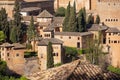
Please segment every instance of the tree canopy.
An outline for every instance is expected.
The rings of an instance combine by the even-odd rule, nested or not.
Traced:
[[[58,8],[55,14],[57,16],[64,17],[65,15],[65,8],[63,7],[59,7],[61,8]]]

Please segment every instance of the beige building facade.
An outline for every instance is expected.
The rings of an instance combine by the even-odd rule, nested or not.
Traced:
[[[11,44],[7,43],[2,43],[4,44],[0,45],[0,49],[1,53],[0,51],[1,59],[1,60],[6,61],[9,68],[11,70],[19,74],[23,74],[24,72],[24,65],[25,61],[24,56],[25,46],[22,45],[18,43]]]
[[[120,31],[116,28],[109,28],[106,32],[106,43],[107,47],[110,57],[110,64],[114,66],[115,67],[119,67],[120,69]]]
[[[87,40],[89,39],[93,39],[93,34],[90,32],[85,32],[81,33],[77,32],[55,32],[55,33],[54,37],[62,41],[63,41],[63,46],[74,47],[79,49],[83,49],[87,48]]]
[[[41,40],[38,44],[38,55],[40,67],[40,70],[46,70],[47,68],[47,54],[48,52],[47,53],[48,43],[51,42],[52,44],[53,52],[54,64],[61,63],[63,63],[63,58],[62,45],[63,42],[60,40],[55,38],[51,38],[49,39],[45,39]]]

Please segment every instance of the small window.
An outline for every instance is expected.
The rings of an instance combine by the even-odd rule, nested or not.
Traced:
[[[40,29],[43,29],[43,27],[40,27]]]
[[[118,21],[118,19],[115,20]]]
[[[110,21],[110,19],[107,20]]]
[[[19,55],[17,52],[16,56],[18,57]]]
[[[104,20],[107,21],[107,20],[108,19]]]
[[[71,39],[71,37],[68,38]]]
[[[110,41],[109,39],[109,43],[110,45]]]
[[[111,33],[108,34],[111,35]]]
[[[8,58],[10,56],[8,52],[7,54]]]
[[[80,37],[78,37],[78,40],[80,40]]]
[[[58,53],[54,54],[57,56],[58,56]]]
[[[55,56],[55,53],[53,53],[53,56]]]
[[[114,43],[117,43],[117,41],[114,41]]]
[[[41,58],[43,58],[43,54],[41,54]]]

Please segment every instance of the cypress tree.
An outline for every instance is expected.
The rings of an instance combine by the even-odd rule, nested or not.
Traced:
[[[17,42],[19,42],[21,40],[22,36],[21,37],[22,32],[21,27],[22,29],[21,22],[22,17],[21,19],[20,9],[20,5],[18,0],[15,0],[14,14],[13,18],[14,16],[14,27],[18,28],[17,29],[16,33],[17,35]]]
[[[17,33],[16,35],[17,28],[15,27],[14,26],[11,30],[10,35],[10,39],[12,43],[16,43],[17,41]]]
[[[76,6],[75,1],[73,7],[71,7],[70,17],[68,25],[68,29],[70,29],[67,31],[72,32],[76,32],[77,31],[77,27],[76,14]]]
[[[87,24],[94,24],[94,18],[91,13],[88,17]]]
[[[27,30],[27,33],[28,45],[30,44],[30,40],[33,39],[34,41],[34,48],[33,46],[35,52],[35,36],[36,32],[35,34],[35,28],[33,16],[31,16],[31,19],[30,24]]]
[[[47,52],[47,68],[50,68],[54,67],[54,63],[53,52],[52,43],[50,42],[48,43]]]
[[[95,23],[98,24],[100,23],[100,18],[98,14],[96,17],[96,19]]]
[[[79,12],[78,19],[78,30],[77,28],[78,32],[83,32],[84,31],[84,27],[82,26],[84,26],[82,20],[83,22],[83,17],[82,8]]]
[[[70,5],[70,1],[65,12],[65,18],[63,22],[63,31],[67,31],[68,29],[68,27],[67,27],[70,16],[70,10],[71,6]]]
[[[31,19],[29,27],[28,25],[27,33],[27,37],[28,41],[29,41],[34,38],[35,33],[35,29],[33,16],[31,16]]]
[[[78,29],[77,30],[78,32],[82,32],[86,31],[86,13],[85,8],[84,8],[80,10],[78,16],[77,20],[78,24]]]
[[[1,8],[0,15],[0,23],[1,29],[4,33],[6,37],[6,41],[10,40],[9,39],[9,27],[7,19],[7,14],[5,8]]]

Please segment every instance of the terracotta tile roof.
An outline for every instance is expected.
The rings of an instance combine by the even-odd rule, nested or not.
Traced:
[[[48,27],[43,30],[45,32],[49,32],[54,31],[54,28],[52,27]]]
[[[25,7],[27,8],[23,8],[22,7],[21,12],[29,12],[39,10],[41,10],[41,8],[37,7]]]
[[[58,27],[62,27],[63,22],[64,18],[65,17],[55,17],[54,16],[53,21],[50,26],[51,27],[55,27],[53,28]]]
[[[14,49],[25,49],[27,47],[19,43],[14,43],[12,44],[14,47]]]
[[[31,16],[23,16],[22,18],[23,20],[21,21],[30,21],[31,20]],[[36,22],[37,21],[37,17],[35,16],[33,16],[34,21]]]
[[[2,47],[13,47],[13,45],[9,43],[2,43],[4,44],[0,45]]]
[[[99,66],[93,65],[91,64],[86,62],[82,62],[79,60],[69,63],[65,64],[61,66],[49,69],[44,71],[33,73],[27,76],[26,77],[31,80],[120,80],[120,76],[111,72],[102,72],[101,68],[97,67]]]
[[[119,32],[120,34],[120,30],[116,28],[110,28],[105,32],[109,32],[107,33],[112,32]]]
[[[53,34],[58,35],[71,36],[81,36],[92,35],[94,33],[88,32],[80,32],[82,33],[78,32],[56,32]]]
[[[78,65],[77,66],[74,71],[73,71],[71,75],[68,79],[69,80],[120,80],[120,76],[111,72],[105,72],[107,73],[102,72],[101,68],[98,67],[98,66],[90,64],[91,63],[82,62]]]
[[[44,10],[36,17],[41,18],[52,18],[54,16],[47,11],[48,10]]]
[[[109,28],[107,26],[103,25],[95,24],[91,24],[93,25],[87,25],[88,29],[89,27],[88,31],[96,31],[103,30],[107,30]]]
[[[54,38],[46,39],[48,38],[42,40],[38,43],[38,47],[39,46],[49,45],[47,44],[50,42],[53,44],[62,44],[64,42],[58,39]]]

